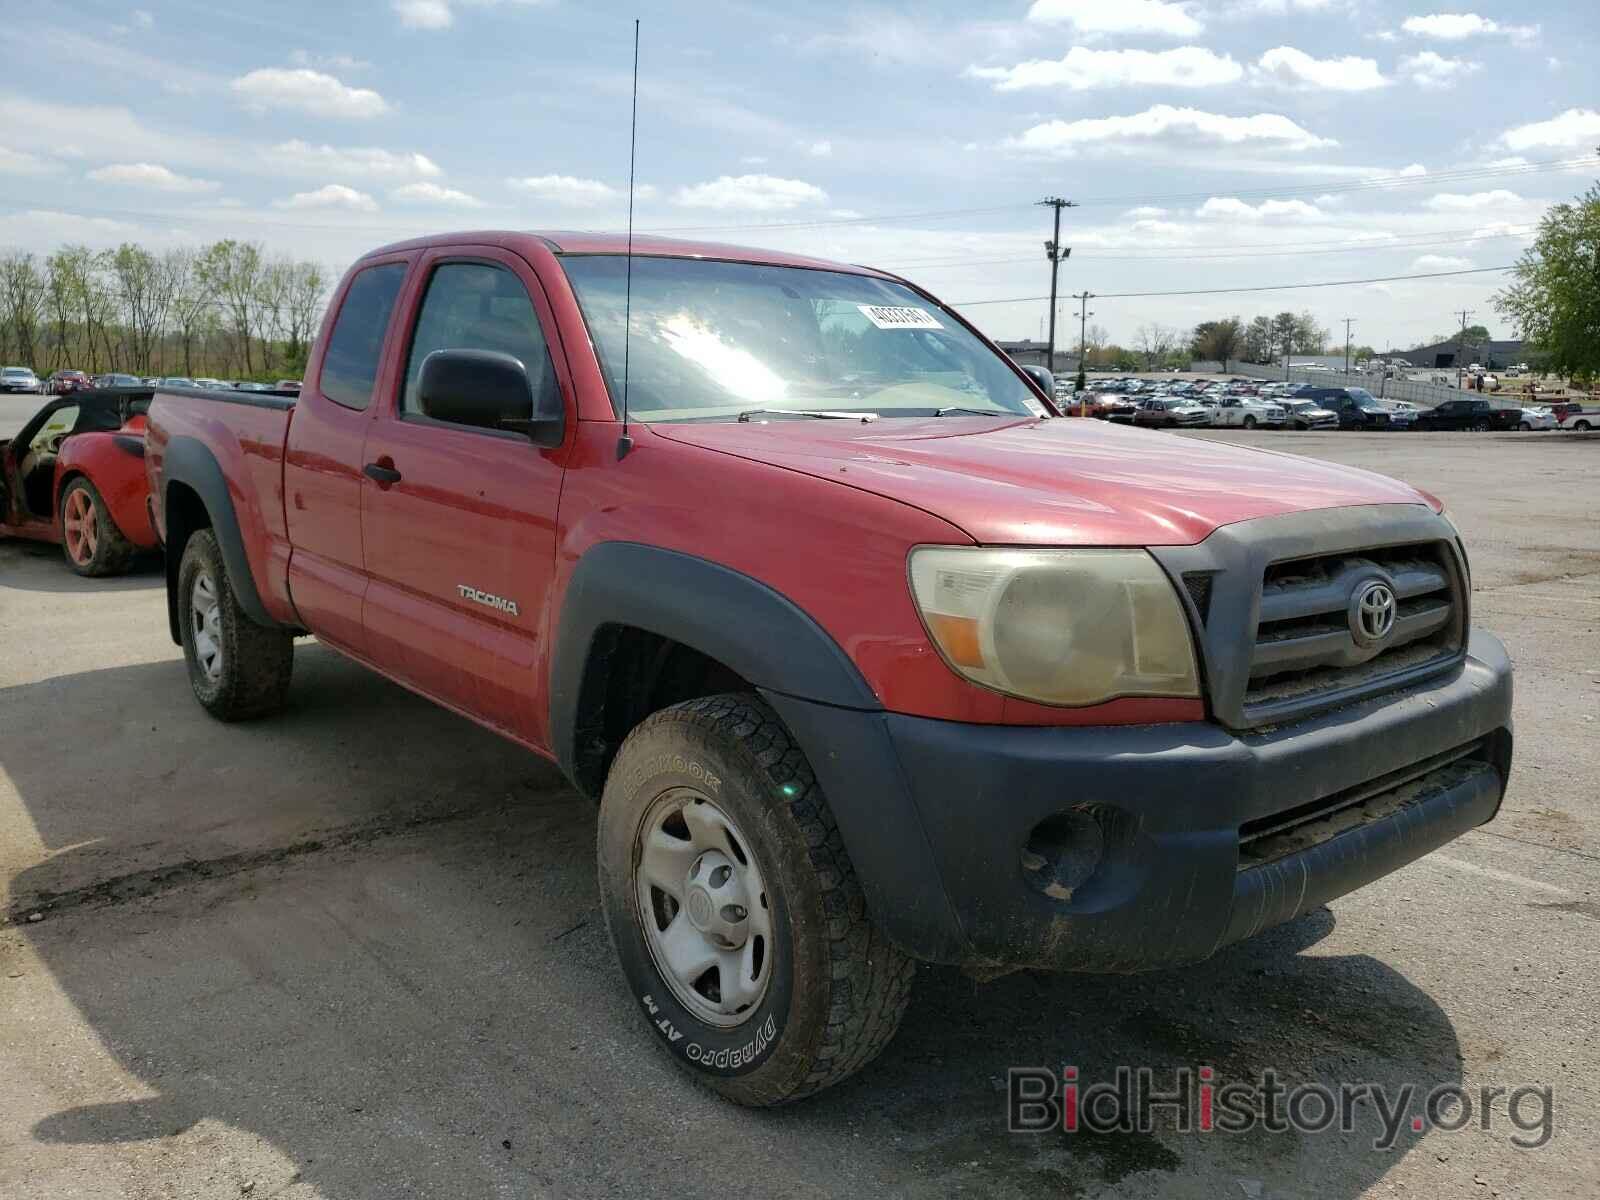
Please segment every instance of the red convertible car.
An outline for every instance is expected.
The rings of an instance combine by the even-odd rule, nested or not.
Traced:
[[[54,398],[36,413],[11,440],[0,440],[0,534],[61,544],[70,567],[83,576],[104,576],[125,572],[136,553],[158,545],[149,515],[144,459],[146,414],[150,401],[150,392],[85,390]]]

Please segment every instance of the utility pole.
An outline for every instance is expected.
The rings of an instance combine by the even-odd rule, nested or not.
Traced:
[[[1095,314],[1087,310],[1087,304],[1090,299],[1094,298],[1094,294],[1086,291],[1070,296],[1080,303],[1080,340],[1079,363],[1079,376],[1083,375],[1086,368],[1086,320]]]
[[[1039,206],[1050,207],[1054,209],[1052,238],[1045,242],[1046,255],[1051,265],[1051,275],[1049,321],[1046,369],[1054,371],[1054,360],[1058,271],[1060,262],[1070,256],[1071,247],[1060,247],[1060,230],[1061,210],[1066,207],[1076,207],[1075,202],[1052,196],[1037,202]]]
[[[1355,318],[1348,317],[1344,319],[1346,327],[1344,374],[1348,377],[1350,370],[1351,326]]]
[[[1469,317],[1474,314],[1474,310],[1464,310],[1460,313],[1461,321],[1460,332],[1458,336],[1458,341],[1456,358],[1457,362],[1457,389],[1461,389],[1461,380],[1463,369],[1463,359],[1465,347],[1466,324]]]

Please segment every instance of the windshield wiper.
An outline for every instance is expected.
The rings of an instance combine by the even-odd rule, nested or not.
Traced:
[[[838,410],[806,410],[771,408],[756,408],[740,412],[737,418],[738,422],[749,422],[754,416],[776,415],[820,419],[858,420],[863,423],[869,423],[878,419],[878,413]]]
[[[941,407],[934,410],[932,416],[941,417],[953,414],[964,414],[1001,417],[1011,417],[1024,415],[1007,411],[990,409],[984,409],[955,405]]]

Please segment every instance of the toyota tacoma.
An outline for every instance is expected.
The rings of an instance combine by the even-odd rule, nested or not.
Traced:
[[[731,1099],[764,1106],[815,1093],[872,1061],[898,1028],[918,961],[956,965],[982,978],[1018,968],[1127,973],[1195,961],[1387,874],[1495,816],[1509,775],[1511,671],[1501,643],[1471,623],[1468,556],[1438,500],[1403,483],[1343,466],[1057,415],[1051,400],[957,312],[894,274],[773,252],[602,235],[475,233],[397,243],[357,261],[337,288],[298,395],[156,390],[145,450],[154,520],[165,547],[169,623],[199,704],[220,720],[260,717],[289,702],[295,639],[305,635],[550,759],[597,805],[598,894],[626,984],[652,1035],[677,1063]]]

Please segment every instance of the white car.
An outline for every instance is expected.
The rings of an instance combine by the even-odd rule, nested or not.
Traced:
[[[1573,430],[1585,432],[1596,429],[1600,429],[1600,410],[1582,410],[1569,415],[1561,422],[1559,427],[1564,430]]]
[[[25,367],[0,367],[0,392],[34,394],[40,390],[40,382],[32,370]]]
[[[1298,430],[1338,429],[1338,413],[1321,407],[1313,400],[1299,400],[1291,397],[1283,400],[1282,404],[1286,411],[1288,427]]]
[[[1264,401],[1254,396],[1224,396],[1218,400],[1215,407],[1210,409],[1212,426],[1217,428],[1230,427],[1254,428],[1258,426],[1282,429],[1287,419],[1287,413],[1283,406],[1273,401]]]
[[[1557,423],[1551,410],[1547,408],[1537,407],[1523,407],[1520,411],[1520,418],[1518,428],[1523,431],[1548,430],[1556,428]]]

